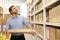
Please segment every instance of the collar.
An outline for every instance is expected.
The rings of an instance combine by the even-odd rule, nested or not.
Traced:
[[[18,18],[18,15],[15,17]],[[13,16],[12,19],[15,19]]]

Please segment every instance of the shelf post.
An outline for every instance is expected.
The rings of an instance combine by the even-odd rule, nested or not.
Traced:
[[[45,0],[43,0],[43,24],[44,36],[44,40],[46,40],[46,9],[44,8],[45,6]]]

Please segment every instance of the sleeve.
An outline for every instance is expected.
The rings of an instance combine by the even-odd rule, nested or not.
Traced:
[[[8,19],[6,25],[5,30],[8,30],[10,27],[9,21]]]
[[[28,27],[30,27],[30,24],[27,19],[23,17],[23,23]]]

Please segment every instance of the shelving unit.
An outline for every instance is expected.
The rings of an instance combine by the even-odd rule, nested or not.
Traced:
[[[34,1],[34,2],[37,1],[37,3],[34,4],[34,3],[31,3],[32,6],[30,6],[29,10],[28,10],[28,13],[29,15],[28,16],[30,17],[30,23],[32,23],[34,25],[35,25],[34,28],[38,34],[40,34],[43,37],[44,40],[48,39],[47,40],[59,40],[60,39],[60,36],[59,36],[60,34],[59,33],[60,32],[60,0],[39,0],[40,2],[38,2],[38,0],[31,0]],[[40,31],[43,30],[43,32]],[[52,35],[53,35],[53,38],[52,38]],[[33,11],[32,9],[34,9]],[[32,16],[33,18],[31,18]],[[56,39],[55,37],[57,37]],[[34,6],[32,7],[32,6]],[[41,28],[41,30],[40,29]],[[55,32],[55,31],[57,31]],[[56,33],[56,32],[58,32]],[[40,8],[39,7],[40,7]],[[41,27],[42,27],[42,28]],[[58,31],[59,31],[59,32]],[[41,33],[40,32],[41,32]],[[41,34],[42,33],[42,34]]]
[[[60,27],[60,23],[51,23],[47,22],[46,25],[48,25]]]
[[[0,7],[0,32],[3,31],[3,23],[2,25],[3,21],[3,9],[4,8]]]
[[[32,6],[27,7],[29,8],[28,12],[37,4],[42,0],[33,0],[30,5]],[[33,1],[34,1],[34,2],[33,3]],[[34,5],[32,5],[32,4],[33,4]],[[31,7],[31,8],[30,9],[30,7]]]

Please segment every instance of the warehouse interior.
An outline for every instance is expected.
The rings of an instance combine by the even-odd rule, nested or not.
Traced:
[[[10,32],[21,32],[24,33],[24,36],[25,36],[26,40],[60,40],[60,0],[0,0],[0,40],[10,40],[11,34]],[[29,29],[26,26],[24,26],[24,29],[20,29],[20,30],[14,30],[14,31],[13,30],[10,30],[8,31],[8,34],[6,34],[6,30],[5,31],[6,23],[8,18],[11,17],[11,14],[9,13],[9,11],[8,11],[9,8],[12,5],[16,6],[17,9],[18,9],[18,15],[21,15],[24,16],[32,24],[33,30]],[[8,35],[8,36],[7,36]]]

